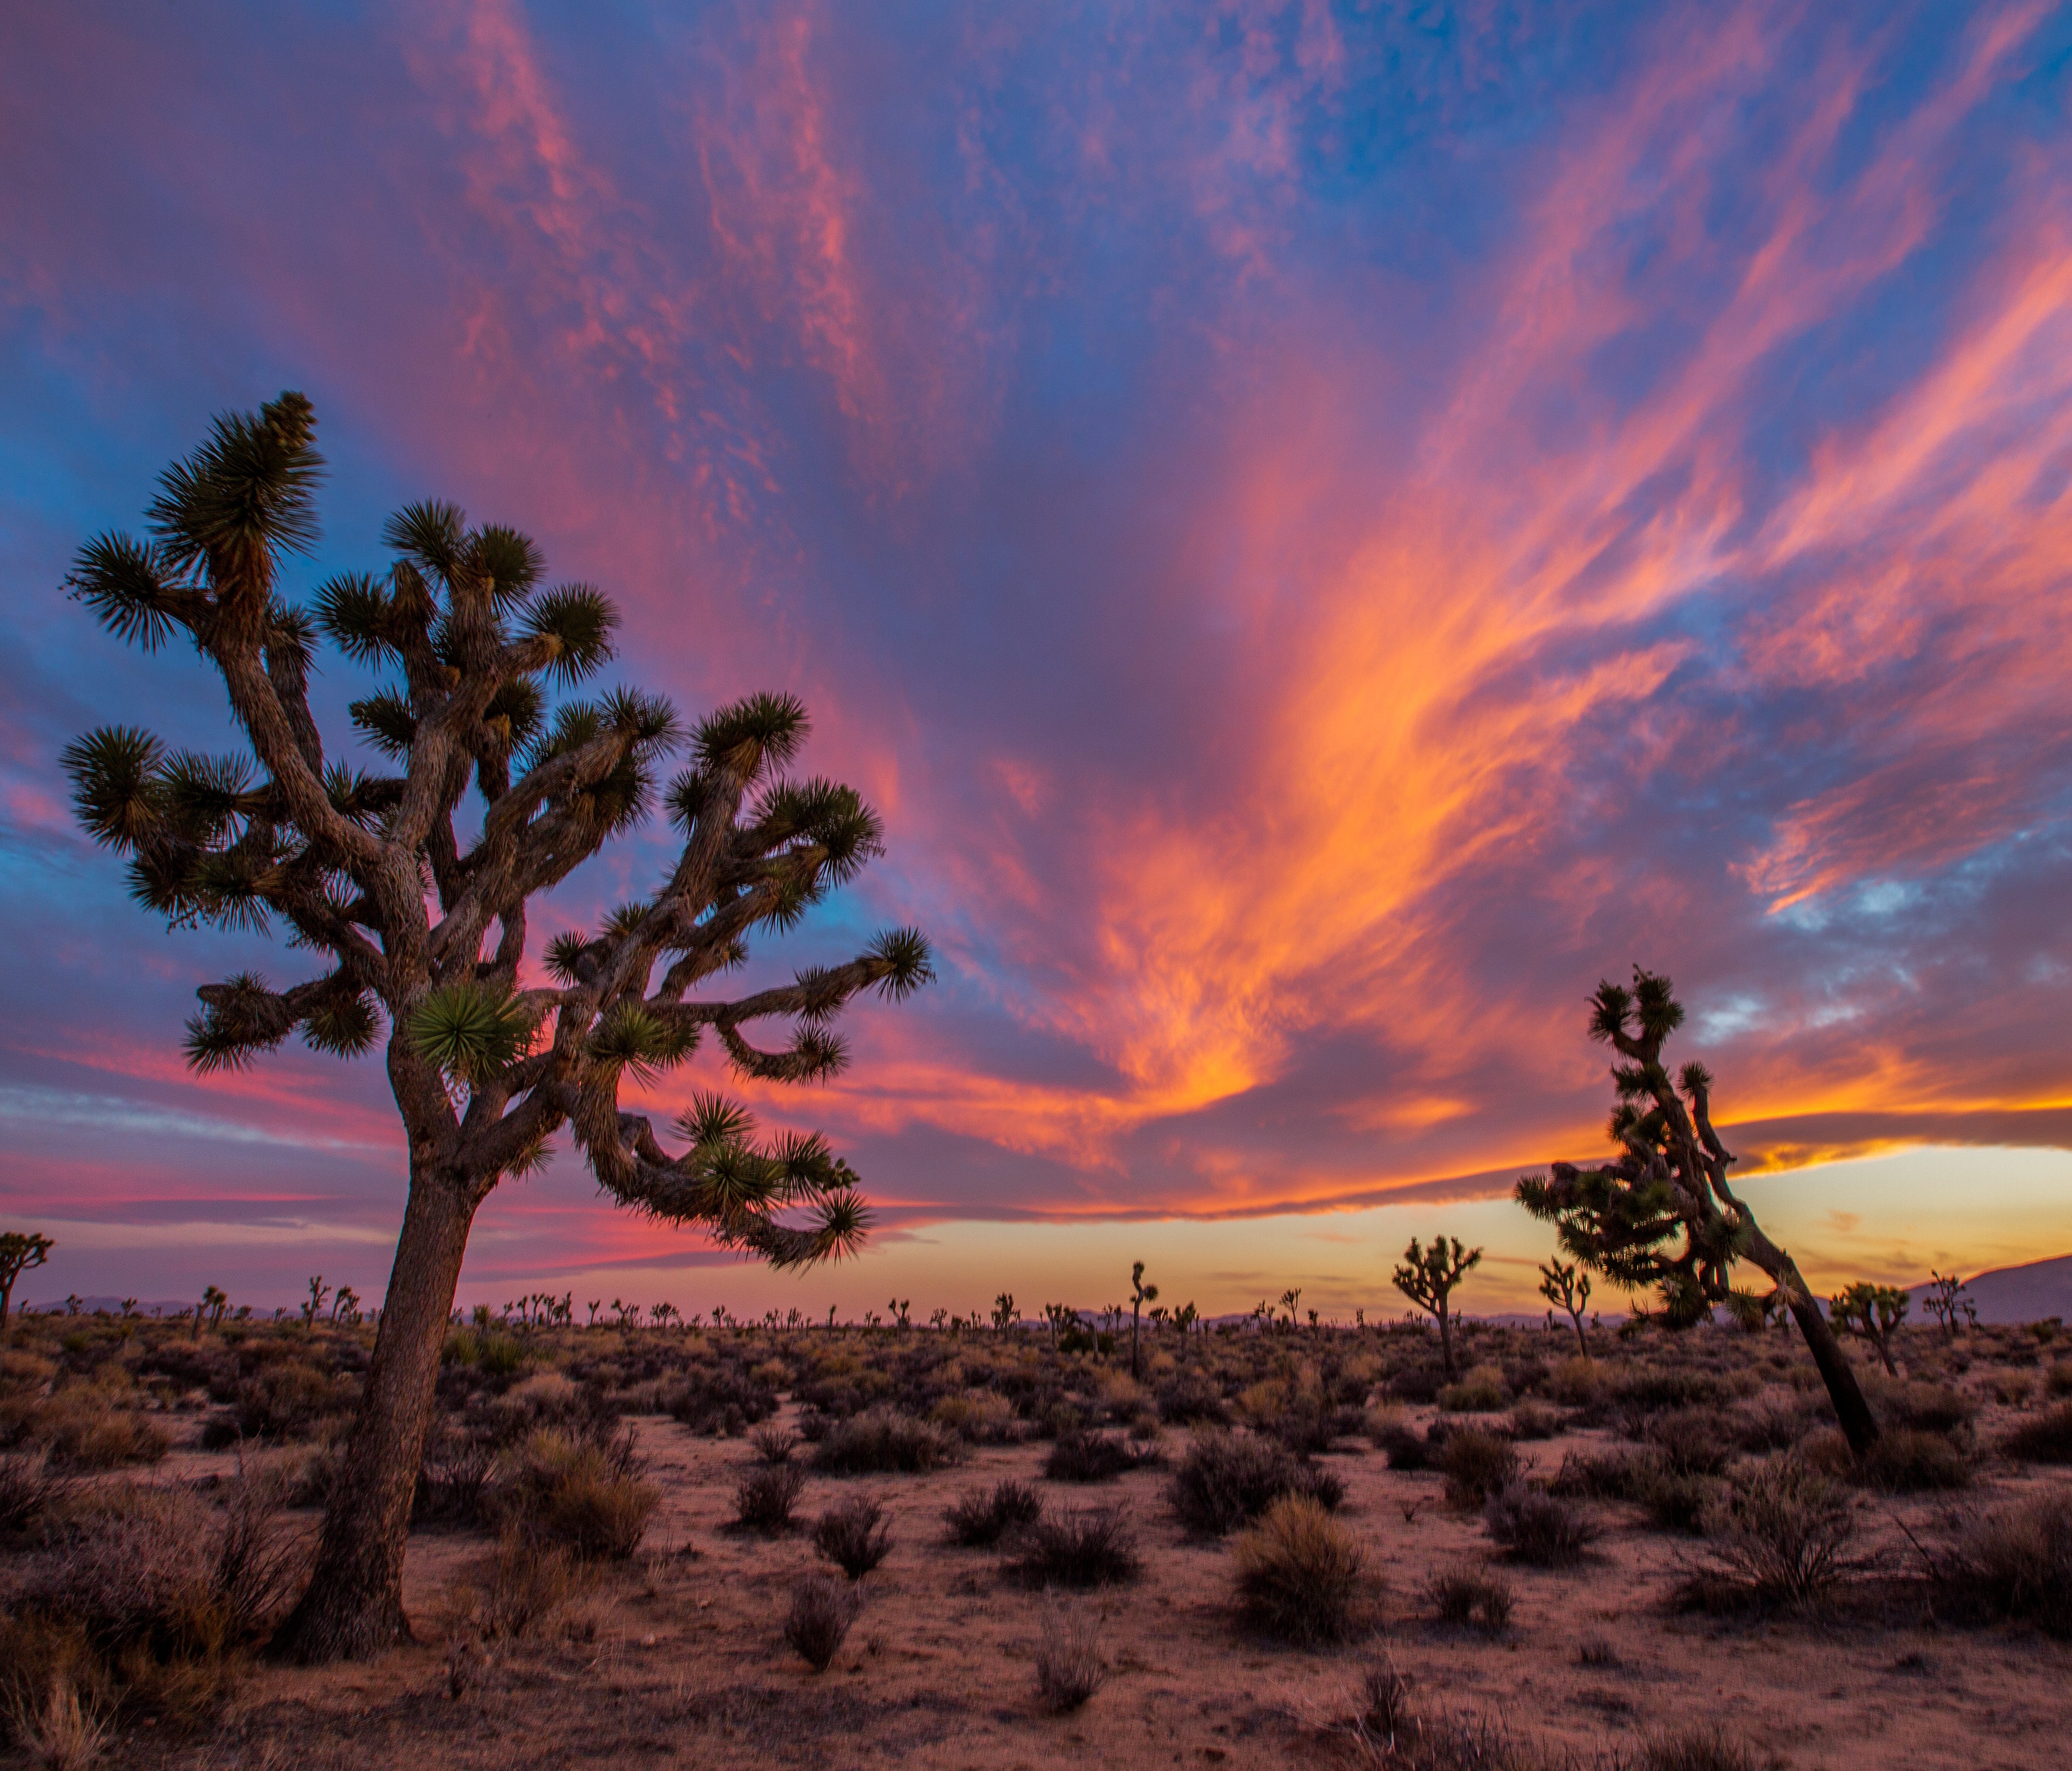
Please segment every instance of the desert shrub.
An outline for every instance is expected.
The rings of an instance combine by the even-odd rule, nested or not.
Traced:
[[[800,1442],[800,1436],[788,1429],[765,1426],[758,1428],[749,1436],[750,1444],[758,1457],[767,1465],[778,1465],[787,1463]]]
[[[1042,1473],[1051,1480],[1089,1482],[1109,1480],[1124,1473],[1162,1462],[1162,1455],[1154,1449],[1139,1450],[1111,1434],[1075,1431],[1059,1435],[1046,1460]]]
[[[1679,1407],[1654,1416],[1646,1424],[1646,1437],[1669,1474],[1683,1477],[1716,1475],[1724,1469],[1734,1446],[1728,1434],[1730,1418],[1715,1408]]]
[[[504,1502],[514,1523],[525,1533],[565,1546],[582,1560],[626,1559],[636,1550],[660,1497],[643,1478],[646,1469],[630,1432],[603,1446],[575,1440],[557,1429],[540,1429],[529,1435],[512,1462]]]
[[[1212,1431],[1195,1436],[1168,1491],[1175,1513],[1191,1531],[1222,1536],[1257,1517],[1277,1499],[1289,1494],[1305,1494],[1330,1510],[1342,1502],[1345,1485],[1335,1473],[1296,1459],[1281,1443],[1263,1437]]]
[[[2041,1494],[1987,1514],[1955,1521],[1954,1541],[1931,1563],[1930,1578],[1939,1609],[2029,1623],[2060,1639],[2072,1639],[2072,1494],[2060,1490]]]
[[[783,1627],[784,1639],[816,1673],[824,1671],[839,1651],[859,1608],[859,1601],[852,1587],[824,1574],[808,1574],[793,1585]]]
[[[413,1503],[413,1524],[444,1523],[471,1527],[483,1523],[489,1516],[491,1484],[497,1466],[496,1448],[487,1440],[451,1421],[441,1421],[429,1436]]]
[[[82,1471],[108,1470],[136,1464],[154,1464],[162,1458],[170,1447],[170,1436],[150,1418],[133,1409],[117,1406],[104,1391],[76,1385],[59,1391],[35,1410],[27,1437],[43,1448],[51,1463],[63,1468]]]
[[[1508,1440],[1478,1428],[1466,1428],[1448,1435],[1438,1460],[1445,1476],[1445,1492],[1449,1504],[1462,1509],[1480,1507],[1490,1496],[1518,1479],[1520,1467],[1516,1453]]]
[[[2054,1397],[2072,1396],[2072,1359],[2060,1359],[2051,1366],[2045,1375],[2045,1393]]]
[[[1428,1580],[1424,1592],[1436,1617],[1441,1622],[1458,1627],[1473,1627],[1490,1636],[1499,1634],[1508,1626],[1515,1601],[1510,1584],[1499,1576],[1473,1568],[1440,1572]]]
[[[1716,1725],[1702,1724],[1652,1735],[1642,1744],[1638,1771],[1762,1771],[1763,1761]]]
[[[1867,1485],[1893,1494],[1960,1489],[1968,1484],[1971,1474],[1970,1461],[1951,1440],[1938,1433],[1906,1428],[1889,1428],[1856,1463],[1854,1474]]]
[[[807,1480],[804,1471],[794,1465],[765,1465],[752,1467],[742,1475],[738,1485],[736,1499],[736,1523],[743,1529],[774,1535],[791,1530],[794,1522],[793,1511]]]
[[[1083,1707],[1107,1680],[1107,1669],[1100,1654],[1098,1621],[1084,1612],[1064,1613],[1054,1608],[1046,1612],[1035,1658],[1038,1699],[1053,1713],[1067,1713]]]
[[[1662,1531],[1702,1535],[1719,1499],[1722,1485],[1718,1478],[1675,1472],[1651,1460],[1638,1464],[1638,1477],[1631,1498],[1642,1506],[1652,1527]]]
[[[1718,1408],[1732,1400],[1731,1386],[1714,1373],[1675,1366],[1641,1366],[1621,1374],[1614,1388],[1613,1395],[1620,1410],[1635,1418],[1677,1409],[1704,1407]]]
[[[710,1366],[693,1366],[668,1388],[664,1408],[695,1434],[734,1437],[775,1413],[780,1403],[779,1391],[770,1383],[733,1360],[723,1360]]]
[[[1598,1402],[1605,1387],[1603,1374],[1594,1360],[1579,1355],[1562,1360],[1542,1382],[1544,1393],[1555,1401],[1572,1407],[1586,1407]]]
[[[1366,1427],[1366,1410],[1356,1405],[1330,1403],[1314,1396],[1304,1396],[1294,1404],[1260,1422],[1260,1428],[1298,1457],[1308,1458],[1330,1451],[1339,1439],[1363,1432]]]
[[[849,1419],[832,1422],[813,1451],[812,1466],[823,1473],[840,1475],[892,1473],[923,1473],[964,1460],[968,1451],[958,1436],[944,1428],[891,1409],[872,1409]]]
[[[8,1705],[13,1736],[43,1771],[84,1771],[99,1762],[105,1752],[110,1728],[97,1703],[82,1697],[68,1670],[52,1674],[39,1702],[19,1695]]]
[[[1459,1382],[1441,1387],[1436,1399],[1441,1407],[1453,1412],[1494,1412],[1505,1408],[1508,1398],[1501,1370],[1494,1366],[1480,1366],[1468,1372]]]
[[[1564,1419],[1559,1411],[1538,1401],[1528,1399],[1516,1403],[1510,1411],[1508,1436],[1515,1440],[1544,1440],[1555,1437],[1564,1428]]]
[[[1550,1492],[1565,1498],[1627,1501],[1634,1498],[1644,1482],[1646,1472],[1655,1467],[1651,1459],[1623,1449],[1603,1452],[1568,1452],[1548,1485]]]
[[[585,1576],[567,1547],[510,1529],[501,1535],[492,1552],[463,1573],[449,1590],[446,1604],[450,1626],[470,1637],[489,1642],[522,1639],[582,1589]]]
[[[1737,1449],[1753,1454],[1790,1449],[1799,1444],[1813,1427],[1815,1416],[1803,1402],[1796,1399],[1760,1401],[1740,1409],[1725,1424]]]
[[[1042,1516],[1044,1502],[1033,1485],[1008,1477],[997,1483],[991,1491],[967,1490],[946,1510],[945,1518],[950,1541],[966,1547],[992,1546],[1010,1531],[1034,1524]]]
[[[1569,1502],[1540,1489],[1515,1481],[1488,1498],[1483,1514],[1491,1538],[1515,1560],[1540,1567],[1568,1567],[1580,1562],[1600,1532],[1595,1523]]]
[[[1794,1453],[1779,1453],[1736,1475],[1706,1521],[1713,1547],[1709,1563],[1685,1584],[1684,1602],[1708,1609],[1807,1605],[1826,1599],[1852,1570],[1849,1552],[1857,1527],[1853,1506],[1845,1490]]]
[[[2004,1438],[2000,1447],[2005,1456],[2019,1461],[2060,1465],[2072,1463],[2072,1402],[2055,1406],[2025,1421]]]
[[[121,1489],[97,1495],[31,1564],[18,1595],[5,1663],[11,1703],[41,1701],[51,1679],[61,1672],[93,1688],[99,1702],[186,1723],[211,1710],[233,1681],[240,1651],[258,1639],[290,1596],[302,1568],[302,1556],[276,1531],[281,1484],[270,1473],[241,1472],[231,1487],[222,1519],[186,1492]]]
[[[573,1440],[609,1448],[619,1432],[619,1408],[602,1387],[578,1383],[559,1370],[541,1370],[504,1391],[483,1399],[469,1411],[468,1431],[495,1448],[513,1445],[543,1428],[555,1428]]]
[[[1028,1586],[1083,1590],[1134,1582],[1141,1574],[1141,1561],[1128,1523],[1116,1509],[1100,1509],[1041,1518],[1032,1524],[1021,1539],[1018,1554],[1010,1561],[1009,1571]]]
[[[1400,1471],[1421,1470],[1432,1467],[1438,1446],[1443,1443],[1443,1438],[1436,1440],[1420,1433],[1413,1426],[1399,1420],[1386,1420],[1374,1434],[1376,1447],[1384,1453],[1388,1468]]]
[[[1240,1614],[1250,1625],[1280,1639],[1308,1644],[1342,1642],[1355,1633],[1367,1618],[1370,1586],[1363,1555],[1353,1535],[1309,1495],[1287,1494],[1276,1500],[1236,1539],[1232,1559]]]
[[[24,1531],[65,1491],[65,1483],[49,1469],[46,1457],[39,1452],[0,1453],[0,1535],[10,1535]]]
[[[1226,1424],[1231,1418],[1221,1387],[1204,1372],[1191,1367],[1176,1373],[1157,1387],[1155,1393],[1159,1417],[1167,1424],[1182,1425]]]
[[[813,1543],[819,1555],[836,1563],[853,1582],[877,1568],[888,1554],[891,1542],[890,1526],[884,1522],[882,1505],[867,1496],[853,1495],[819,1518],[814,1527]]]
[[[1896,1382],[1880,1374],[1866,1374],[1865,1395],[1882,1427],[1948,1435],[1969,1424],[1975,1411],[1971,1401],[1950,1386],[1915,1380]]]
[[[1001,1444],[1019,1443],[1027,1434],[1012,1404],[1005,1398],[993,1394],[948,1395],[935,1401],[927,1418],[956,1433],[963,1440],[971,1444]]]
[[[327,1418],[347,1416],[357,1403],[360,1387],[350,1375],[331,1374],[299,1358],[269,1363],[240,1383],[231,1414],[236,1429],[245,1439],[282,1440],[311,1436]]]

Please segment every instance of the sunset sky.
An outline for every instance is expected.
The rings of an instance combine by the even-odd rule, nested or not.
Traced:
[[[178,1050],[195,986],[249,964],[286,983],[308,957],[228,935],[170,934],[129,903],[121,865],[74,828],[56,754],[91,724],[142,720],[177,743],[228,745],[221,686],[179,647],[150,660],[107,639],[60,586],[81,540],[140,519],[158,471],[223,411],[304,389],[329,463],[323,543],[290,585],[380,564],[384,515],[429,495],[536,535],[556,575],[603,585],[627,613],[615,675],[701,710],[757,688],[796,689],[816,716],[806,766],[853,781],[885,813],[888,856],[759,968],[843,956],[877,927],[915,921],[937,943],[939,982],[906,1005],[858,1005],[851,1069],[825,1087],[754,1095],[770,1120],[828,1131],[881,1210],[876,1247],[853,1268],[773,1276],[609,1208],[574,1156],[498,1192],[479,1217],[462,1301],[546,1290],[737,1309],[1112,1303],[1142,1257],[1171,1301],[1233,1310],[1293,1285],[1330,1313],[1394,1313],[1387,1272],[1408,1235],[1449,1230],[1490,1249],[1469,1308],[1526,1309],[1550,1237],[1504,1197],[1520,1170],[1600,1150],[1609,1091],[1582,999],[1638,959],[1675,976],[1763,1219],[1821,1287],[2072,1251],[2072,10],[2037,4],[1009,5],[115,5],[15,8],[0,43],[0,857],[10,933],[0,1034],[0,1222],[55,1235],[59,1252],[23,1290],[286,1302],[314,1272],[379,1296],[401,1206],[402,1143],[378,1059],[342,1065],[292,1046],[243,1075],[193,1079]],[[668,858],[660,824],[581,873],[532,923],[536,943],[641,890]],[[368,679],[331,653],[318,689],[333,731]],[[661,1106],[729,1079],[704,1058],[654,1095]]]

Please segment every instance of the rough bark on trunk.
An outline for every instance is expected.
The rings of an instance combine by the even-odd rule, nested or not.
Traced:
[[[1450,1318],[1446,1300],[1441,1296],[1436,1313],[1442,1341],[1442,1368],[1445,1377],[1449,1383],[1455,1382],[1457,1375],[1452,1339]]]
[[[471,1187],[457,1175],[415,1173],[367,1382],[326,1517],[309,1587],[276,1638],[275,1651],[305,1663],[371,1657],[409,1637],[401,1598],[402,1566],[412,1502],[430,1426],[439,1362],[475,1203]]]
[[[1754,1237],[1749,1256],[1783,1292],[1788,1307],[1799,1325],[1826,1387],[1842,1430],[1853,1453],[1860,1457],[1877,1442],[1880,1431],[1861,1391],[1847,1354],[1789,1254],[1770,1242],[1750,1218],[1747,1221]]]

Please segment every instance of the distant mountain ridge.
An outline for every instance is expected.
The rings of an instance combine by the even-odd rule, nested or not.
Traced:
[[[2072,1253],[2017,1266],[1988,1270],[1964,1281],[1964,1290],[1982,1323],[2025,1323],[2054,1317],[2072,1320]],[[1910,1288],[1918,1314],[1930,1286],[1924,1284]]]

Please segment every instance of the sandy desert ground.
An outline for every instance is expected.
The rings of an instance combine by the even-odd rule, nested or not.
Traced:
[[[1046,1481],[1046,1441],[974,1445],[963,1464],[920,1474],[808,1475],[797,1510],[801,1523],[859,1492],[882,1502],[893,1533],[890,1556],[861,1582],[861,1610],[832,1665],[816,1674],[784,1643],[781,1625],[792,1582],[821,1563],[806,1529],[763,1536],[734,1525],[736,1485],[758,1460],[745,1438],[698,1436],[666,1414],[627,1416],[660,1501],[635,1556],[592,1568],[583,1588],[521,1639],[479,1644],[456,1622],[457,1592],[478,1579],[491,1541],[482,1531],[421,1527],[410,1539],[405,1598],[419,1640],[374,1663],[310,1670],[253,1662],[200,1727],[126,1720],[105,1762],[144,1768],[657,1765],[841,1767],[880,1764],[1009,1771],[1046,1767],[1391,1763],[1357,1726],[1371,1669],[1393,1668],[1427,1724],[1464,1720],[1554,1762],[1635,1765],[1665,1732],[1714,1724],[1756,1765],[1861,1771],[2045,1770],[2072,1763],[2072,1645],[2019,1624],[1937,1622],[1914,1577],[1955,1503],[1973,1510],[2066,1485],[2063,1469],[1992,1463],[1962,1495],[1856,1494],[1864,1569],[1825,1607],[1725,1618],[1678,1611],[1668,1598],[1707,1549],[1617,1501],[1585,1502],[1604,1534],[1580,1567],[1552,1570],[1503,1563],[1478,1513],[1449,1507],[1438,1472],[1397,1469],[1357,1436],[1318,1459],[1345,1484],[1339,1513],[1382,1583],[1377,1627],[1361,1639],[1325,1649],[1292,1648],[1244,1629],[1232,1608],[1232,1543],[1189,1534],[1166,1498],[1186,1429],[1160,1434],[1168,1463],[1092,1485]],[[1009,1476],[1037,1485],[1054,1508],[1120,1507],[1144,1556],[1140,1582],[1078,1596],[1033,1592],[1009,1575],[1001,1551],[949,1543],[942,1515],[957,1494]],[[1038,1699],[1034,1659],[1046,1617],[1095,1618],[1108,1679],[1082,1709],[1059,1716]],[[1499,1568],[1516,1599],[1509,1625],[1494,1635],[1439,1623],[1424,1588],[1432,1575],[1462,1568]],[[180,1445],[141,1479],[217,1494],[236,1473],[234,1454]],[[1619,1442],[1614,1428],[1595,1426],[1516,1447],[1538,1477]],[[771,1426],[800,1425],[800,1406],[788,1396]],[[1429,1405],[1393,1414],[1413,1428],[1437,1418]],[[315,1514],[288,1515],[306,1535]]]

